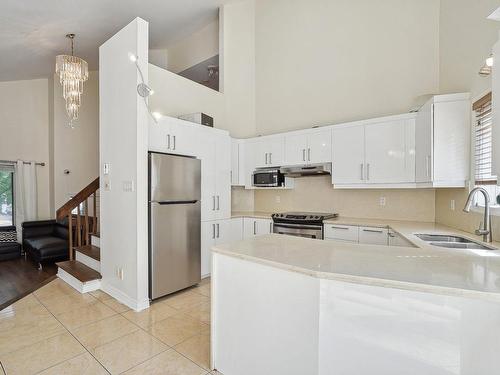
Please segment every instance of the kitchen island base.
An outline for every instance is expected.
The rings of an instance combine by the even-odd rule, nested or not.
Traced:
[[[352,375],[357,374],[384,375],[480,375],[498,374],[500,370],[500,303],[481,299],[347,282],[321,278],[275,267],[235,256],[214,252],[212,276],[212,366],[225,375],[253,375],[258,374],[281,375]]]

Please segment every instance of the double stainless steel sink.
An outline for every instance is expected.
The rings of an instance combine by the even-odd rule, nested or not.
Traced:
[[[490,246],[485,245],[479,242],[474,241],[464,237],[458,236],[438,234],[416,234],[416,236],[424,241],[429,243],[430,245],[447,248],[462,249],[485,250],[497,250],[497,248]]]

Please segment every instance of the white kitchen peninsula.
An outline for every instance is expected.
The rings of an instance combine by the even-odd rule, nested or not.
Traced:
[[[253,375],[257,374],[288,375],[356,375],[360,374],[381,375],[480,375],[497,374],[500,368],[500,255],[500,251],[461,251],[435,248],[411,238],[419,248],[353,244],[343,242],[314,240],[271,234],[213,248],[212,293],[212,365],[224,375]],[[421,230],[432,233],[432,223]]]

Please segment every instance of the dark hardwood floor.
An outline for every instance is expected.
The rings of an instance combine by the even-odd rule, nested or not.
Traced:
[[[55,264],[44,264],[42,270],[38,270],[38,266],[29,259],[22,257],[14,260],[0,261],[0,311],[4,308],[42,286],[56,277],[57,267]]]

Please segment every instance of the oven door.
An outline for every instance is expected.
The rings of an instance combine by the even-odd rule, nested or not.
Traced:
[[[273,223],[273,233],[289,235],[300,237],[310,238],[315,239],[323,239],[323,226],[317,225],[292,224],[285,223]]]

